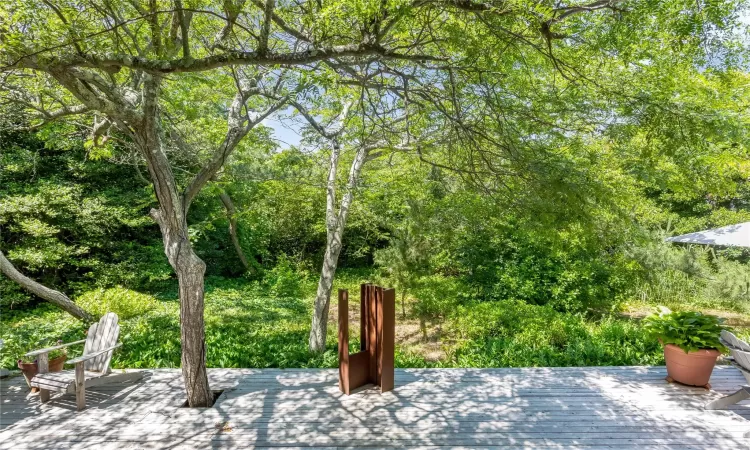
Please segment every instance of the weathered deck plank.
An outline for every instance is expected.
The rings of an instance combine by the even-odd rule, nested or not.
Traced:
[[[338,391],[336,370],[294,369],[210,369],[212,388],[225,390],[214,408],[198,409],[179,408],[184,398],[179,370],[149,370],[140,382],[107,385],[86,390],[87,410],[76,414],[76,400],[74,395],[56,396],[42,406],[37,395],[29,394],[21,377],[0,380],[0,449],[157,448],[371,448],[558,448],[750,449],[750,402],[741,403],[726,411],[704,411],[701,406],[713,399],[735,391],[745,380],[735,368],[722,366],[717,368],[711,380],[713,391],[665,383],[663,367],[523,368],[519,369],[396,369],[395,390],[381,395],[376,389],[365,390],[348,397]]]

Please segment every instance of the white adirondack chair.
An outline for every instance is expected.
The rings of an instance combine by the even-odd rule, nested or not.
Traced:
[[[88,331],[86,339],[30,352],[25,356],[37,356],[38,374],[31,379],[30,386],[40,388],[40,398],[43,403],[49,400],[51,391],[66,393],[75,393],[78,411],[85,409],[85,388],[115,382],[133,381],[142,377],[142,373],[137,372],[110,374],[110,361],[114,350],[123,344],[117,342],[119,335],[118,315],[110,312],[103,316],[98,323],[92,324]],[[85,343],[83,356],[66,361],[66,364],[74,365],[76,370],[66,370],[59,372],[48,372],[48,353],[53,350],[60,349],[68,346]]]
[[[747,381],[749,385],[744,386],[739,390],[734,393],[706,404],[705,409],[712,410],[721,409],[747,399],[750,399],[750,345],[730,332],[726,331],[722,331],[720,339],[723,344],[729,349],[732,357],[732,364],[740,370]]]

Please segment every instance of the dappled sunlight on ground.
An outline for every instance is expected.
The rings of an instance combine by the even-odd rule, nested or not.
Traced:
[[[346,397],[337,388],[337,370],[312,369],[209,369],[212,389],[224,391],[212,408],[180,408],[184,398],[180,373],[176,370],[150,370],[140,382],[95,388],[87,391],[88,409],[76,414],[73,395],[55,396],[47,405],[40,405],[37,395],[29,395],[21,378],[1,380],[2,412],[0,416],[0,449],[49,448],[50,442],[39,435],[54,436],[55,448],[180,448],[292,446],[318,448],[365,445],[389,448],[404,448],[446,446],[472,448],[574,448],[578,447],[651,448],[695,447],[700,448],[745,449],[750,445],[750,405],[740,404],[727,411],[703,411],[704,403],[734,390],[745,379],[732,367],[718,367],[712,377],[713,391],[665,383],[663,367],[602,367],[590,368],[453,369],[397,369],[395,390],[382,394],[375,388],[366,388]]]

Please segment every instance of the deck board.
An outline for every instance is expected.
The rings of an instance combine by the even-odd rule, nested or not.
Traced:
[[[369,447],[374,448],[559,448],[750,449],[750,402],[745,402],[724,411],[705,411],[701,407],[710,400],[735,391],[745,380],[734,367],[718,366],[714,372],[711,391],[666,383],[664,367],[523,368],[519,369],[396,369],[395,390],[381,395],[376,389],[366,389],[347,397],[338,391],[336,370],[302,369],[209,369],[212,389],[225,389],[214,408],[198,409],[180,408],[184,394],[179,370],[163,369],[145,371],[142,381],[102,386],[86,390],[87,410],[75,413],[75,395],[55,395],[47,405],[40,404],[38,396],[29,393],[21,377],[0,380],[0,449],[167,448],[293,448],[324,449]]]

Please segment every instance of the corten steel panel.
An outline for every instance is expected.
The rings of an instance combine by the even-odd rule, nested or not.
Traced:
[[[362,284],[360,288],[360,351],[364,351],[367,350],[367,302],[363,300],[366,298],[367,294],[366,289],[366,285]]]
[[[377,369],[378,359],[377,332],[378,328],[377,323],[377,308],[375,300],[375,286],[371,285],[367,285],[367,294],[366,301],[368,305],[368,347],[367,349],[370,356],[369,378],[373,383],[377,383]]]
[[[385,290],[381,287],[368,284],[360,287],[361,337],[361,351],[350,356],[348,346],[348,291],[339,290],[339,385],[342,392],[349,394],[353,390],[366,384],[371,383],[381,386],[381,392],[392,390],[394,385],[393,367],[394,363],[395,309],[395,293],[393,289]]]
[[[381,392],[386,392],[394,389],[394,373],[395,317],[395,289],[387,289],[382,292],[382,309],[383,313],[382,320],[382,342],[380,356],[381,354],[381,360],[379,365],[381,370]]]
[[[338,293],[338,343],[339,365],[339,386],[341,391],[347,394],[350,394],[350,378],[349,374],[350,370],[349,345],[348,302],[348,291],[340,289]]]
[[[360,352],[350,355],[349,374],[349,385],[351,391],[372,382],[369,378],[369,356],[367,352]],[[344,392],[349,396],[350,392]]]
[[[376,364],[376,372],[375,385],[381,385],[382,370],[383,344],[382,340],[383,330],[383,288],[379,286],[376,286],[374,292],[374,299],[376,314],[377,331],[376,334],[376,349],[377,347],[376,356],[377,361]]]

